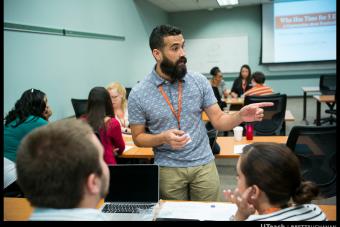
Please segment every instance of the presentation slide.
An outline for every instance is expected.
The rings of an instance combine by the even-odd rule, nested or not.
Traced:
[[[280,1],[273,4],[266,4],[263,8],[263,34],[262,44],[263,50],[262,63],[298,62],[336,60],[336,0],[305,0],[303,1]]]

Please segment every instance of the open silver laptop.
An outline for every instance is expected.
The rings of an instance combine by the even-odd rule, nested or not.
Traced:
[[[149,220],[151,221],[153,217],[153,210],[159,201],[159,166],[154,164],[124,164],[120,165],[109,166],[110,176],[110,185],[108,194],[102,207],[101,208],[101,212],[110,220],[138,221]]]

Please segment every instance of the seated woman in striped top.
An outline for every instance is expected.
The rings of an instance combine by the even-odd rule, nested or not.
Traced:
[[[253,73],[251,81],[252,85],[252,88],[247,91],[242,95],[244,96],[258,95],[256,96],[264,95],[268,95],[273,93],[273,92],[272,88],[268,87],[269,86],[264,85],[265,79],[265,75],[261,72],[257,72]]]
[[[322,221],[326,220],[326,216],[317,205],[309,203],[318,195],[319,191],[316,185],[309,181],[302,181],[300,171],[299,160],[289,148],[285,144],[269,143],[255,143],[243,147],[243,153],[237,163],[237,187],[233,192],[230,190],[224,190],[225,199],[236,204],[238,208],[236,214],[230,219],[239,221],[243,220],[250,221]],[[293,204],[289,204],[292,198]]]

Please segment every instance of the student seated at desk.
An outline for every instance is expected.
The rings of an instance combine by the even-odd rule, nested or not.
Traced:
[[[112,104],[110,96],[108,91],[103,87],[96,87],[90,90],[88,98],[88,105],[87,114],[80,118],[84,120],[92,127],[94,131],[98,133],[101,142],[104,148],[104,159],[107,164],[115,165],[117,162],[115,157],[117,153],[121,155],[125,148],[125,143],[123,139],[119,122],[114,118],[114,113]]]
[[[109,186],[109,170],[103,159],[103,148],[90,127],[85,123],[79,120],[73,119],[68,119],[55,122],[37,129],[33,131],[24,138],[18,150],[17,165],[17,172],[18,182],[25,195],[33,207],[35,208],[29,220],[40,221],[49,221],[92,220],[90,221],[105,220],[99,209],[95,209],[101,199],[107,195]]]
[[[272,88],[268,87],[269,86],[264,85],[265,79],[265,75],[261,72],[257,72],[253,73],[251,82],[252,84],[252,88],[247,91],[242,95],[245,96],[250,96],[254,95],[258,96],[265,95],[269,95],[273,93],[273,92]]]
[[[48,124],[48,118],[53,114],[48,104],[47,97],[45,93],[39,90],[33,88],[31,89],[27,90],[21,95],[20,99],[16,101],[14,108],[9,112],[5,118],[4,131],[4,157],[5,157],[15,163],[16,159],[17,149],[21,140],[26,135],[32,130],[36,128]]]
[[[212,74],[212,80],[211,78],[210,83],[213,89],[214,93],[215,96],[221,109],[223,110],[223,108],[227,107],[227,105],[223,100],[222,102],[222,98],[226,98],[228,97],[228,93],[227,88],[223,79],[222,73],[218,67],[213,67],[210,71],[211,76]]]
[[[126,95],[126,90],[120,83],[116,82],[113,83],[107,86],[107,90],[109,91],[115,115],[115,117],[118,121],[120,124],[122,133],[127,134],[131,134],[131,131],[128,120],[127,102]]]
[[[237,188],[233,192],[230,190],[224,192],[226,199],[236,204],[238,209],[232,220],[263,221],[322,221],[326,220],[326,216],[317,205],[309,203],[318,195],[319,191],[316,185],[309,181],[303,181],[300,172],[299,160],[294,154],[286,145],[274,143],[254,143],[243,148],[243,153],[240,157],[237,164]],[[290,204],[291,198],[295,205]],[[256,210],[258,214],[254,214]]]
[[[244,64],[246,65],[242,65],[240,70],[238,78],[235,79],[232,86],[231,93],[231,97],[234,98],[241,97],[245,92],[251,88],[251,70],[249,66],[249,65]]]

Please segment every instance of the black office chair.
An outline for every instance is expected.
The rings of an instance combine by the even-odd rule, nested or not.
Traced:
[[[205,126],[206,126],[208,138],[209,138],[209,143],[213,154],[219,154],[220,152],[220,147],[218,143],[216,142],[218,133],[218,130],[215,129],[211,123],[212,122],[207,122]]]
[[[124,88],[126,89],[126,99],[128,99],[130,93],[132,89],[133,88],[128,87]]]
[[[86,99],[77,99],[71,98],[71,101],[73,108],[74,109],[76,118],[79,118],[81,115],[86,114],[87,110],[87,106],[88,100]]]
[[[270,94],[272,95],[254,96],[245,96],[244,105],[255,103],[264,102],[272,102],[275,104],[270,107],[264,107],[264,116],[261,122],[254,122],[254,135],[261,136],[281,135],[285,135],[285,117],[287,98],[287,94]]]
[[[4,189],[4,197],[10,197],[23,198],[25,197],[24,194],[21,189],[17,182],[18,181],[14,181],[14,182],[5,188]]]
[[[322,75],[320,76],[319,87],[320,91],[322,95],[335,95],[336,98],[336,76],[334,75]],[[331,115],[329,117],[320,119],[320,123],[323,124],[329,122],[330,124],[334,124],[332,123],[336,122],[336,118],[335,119],[334,115],[336,116],[336,109],[334,109],[336,102],[327,103],[329,102],[326,103],[329,108],[330,109],[325,110],[326,113]]]
[[[300,160],[301,170],[301,174],[304,180],[308,180],[316,183],[319,187],[321,197],[326,198],[332,197],[336,195],[336,126],[294,126],[290,133],[286,144]]]

